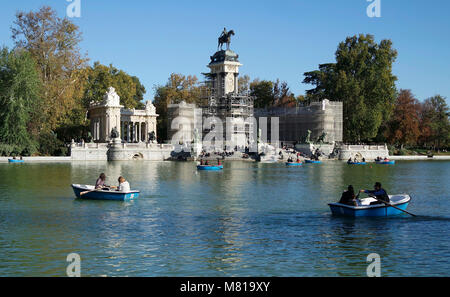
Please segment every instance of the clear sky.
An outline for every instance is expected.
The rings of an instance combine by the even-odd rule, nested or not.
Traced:
[[[232,42],[232,49],[240,55],[240,60],[244,65],[241,69],[241,74],[247,74],[252,78],[287,81],[294,93],[298,95],[311,87],[302,83],[304,72],[314,70],[320,64],[335,61],[334,56],[338,43],[349,36],[361,33],[372,33],[377,40],[391,39],[399,55],[394,67],[394,73],[398,78],[397,87],[411,89],[418,99],[422,100],[437,94],[444,95],[449,103],[450,88],[450,0],[381,0],[381,18],[369,18],[366,13],[367,0],[290,0],[283,1],[247,0],[205,1],[201,0],[171,1],[136,0],[130,1],[108,0],[81,0],[81,17],[71,19],[80,27],[83,34],[82,50],[88,53],[92,63],[97,60],[106,65],[111,64],[133,75],[138,76],[147,89],[146,100],[153,100],[153,86],[166,83],[169,73],[195,74],[200,78],[202,72],[208,72],[209,57],[216,51],[218,37],[224,26],[237,32]],[[44,5],[49,5],[56,9],[61,16],[66,16],[67,0],[2,0],[0,6],[0,45],[12,46],[10,28],[17,10],[35,10]]]

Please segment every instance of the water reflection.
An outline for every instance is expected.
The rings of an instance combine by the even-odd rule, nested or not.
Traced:
[[[79,252],[83,262],[83,275],[132,276],[252,276],[312,276],[365,275],[367,254],[375,252],[382,256],[383,275],[402,276],[413,275],[440,276],[448,274],[450,211],[448,177],[442,174],[448,171],[448,162],[401,162],[395,166],[350,166],[340,162],[326,162],[320,165],[305,165],[300,168],[287,168],[282,164],[261,164],[242,162],[226,162],[224,172],[197,172],[195,163],[147,162],[81,162],[70,164],[30,164],[16,168],[0,163],[0,171],[2,195],[0,199],[0,273],[4,275],[64,275],[66,265],[65,258],[69,252]],[[351,219],[331,217],[326,203],[336,201],[347,185],[352,183],[356,188],[372,186],[374,181],[380,181],[390,193],[409,192],[414,198],[410,211],[419,213],[419,218],[402,217],[390,219]],[[130,181],[132,188],[141,190],[141,198],[131,202],[83,201],[74,199],[70,183],[93,184],[100,172],[105,172],[113,185],[120,174]]]

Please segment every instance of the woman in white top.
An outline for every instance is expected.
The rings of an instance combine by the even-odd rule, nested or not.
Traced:
[[[126,181],[124,177],[120,176],[118,180],[119,184],[118,190],[116,191],[123,192],[130,192],[130,185],[128,181]]]

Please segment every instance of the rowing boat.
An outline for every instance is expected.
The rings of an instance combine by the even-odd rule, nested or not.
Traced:
[[[10,159],[7,161],[10,163],[24,163],[24,160]]]
[[[329,204],[332,214],[335,215],[357,217],[382,217],[393,216],[398,215],[403,213],[402,211],[390,206],[384,204],[370,205],[372,202],[376,202],[377,200],[373,198],[365,198],[367,199],[362,199],[358,202],[358,206],[352,206],[339,203],[331,203]],[[390,200],[390,204],[399,208],[403,210],[406,210],[411,200],[410,195],[402,194],[398,195],[389,196]]]
[[[390,160],[388,161],[376,161],[376,164],[383,165],[395,165],[395,161],[394,160]]]
[[[223,170],[223,165],[198,165],[197,168],[197,170],[202,171],[218,171]]]
[[[286,166],[291,167],[297,166],[301,166],[304,165],[300,162],[288,162],[287,161]]]
[[[135,199],[139,197],[140,192],[136,191],[122,192],[110,190],[95,190],[95,186],[89,185],[85,185],[73,184],[72,187],[74,191],[76,197],[81,199],[100,200],[107,200],[126,201]],[[80,194],[85,193],[84,196]]]
[[[322,161],[312,160],[305,160],[305,163],[318,164],[322,163]]]

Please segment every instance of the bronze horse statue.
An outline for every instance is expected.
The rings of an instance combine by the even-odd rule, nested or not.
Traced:
[[[226,34],[221,36],[218,40],[218,49],[222,50],[223,49],[223,45],[226,44],[227,46],[227,50],[229,50],[231,41],[231,36],[234,36],[235,34],[236,33],[232,30],[231,30]]]

